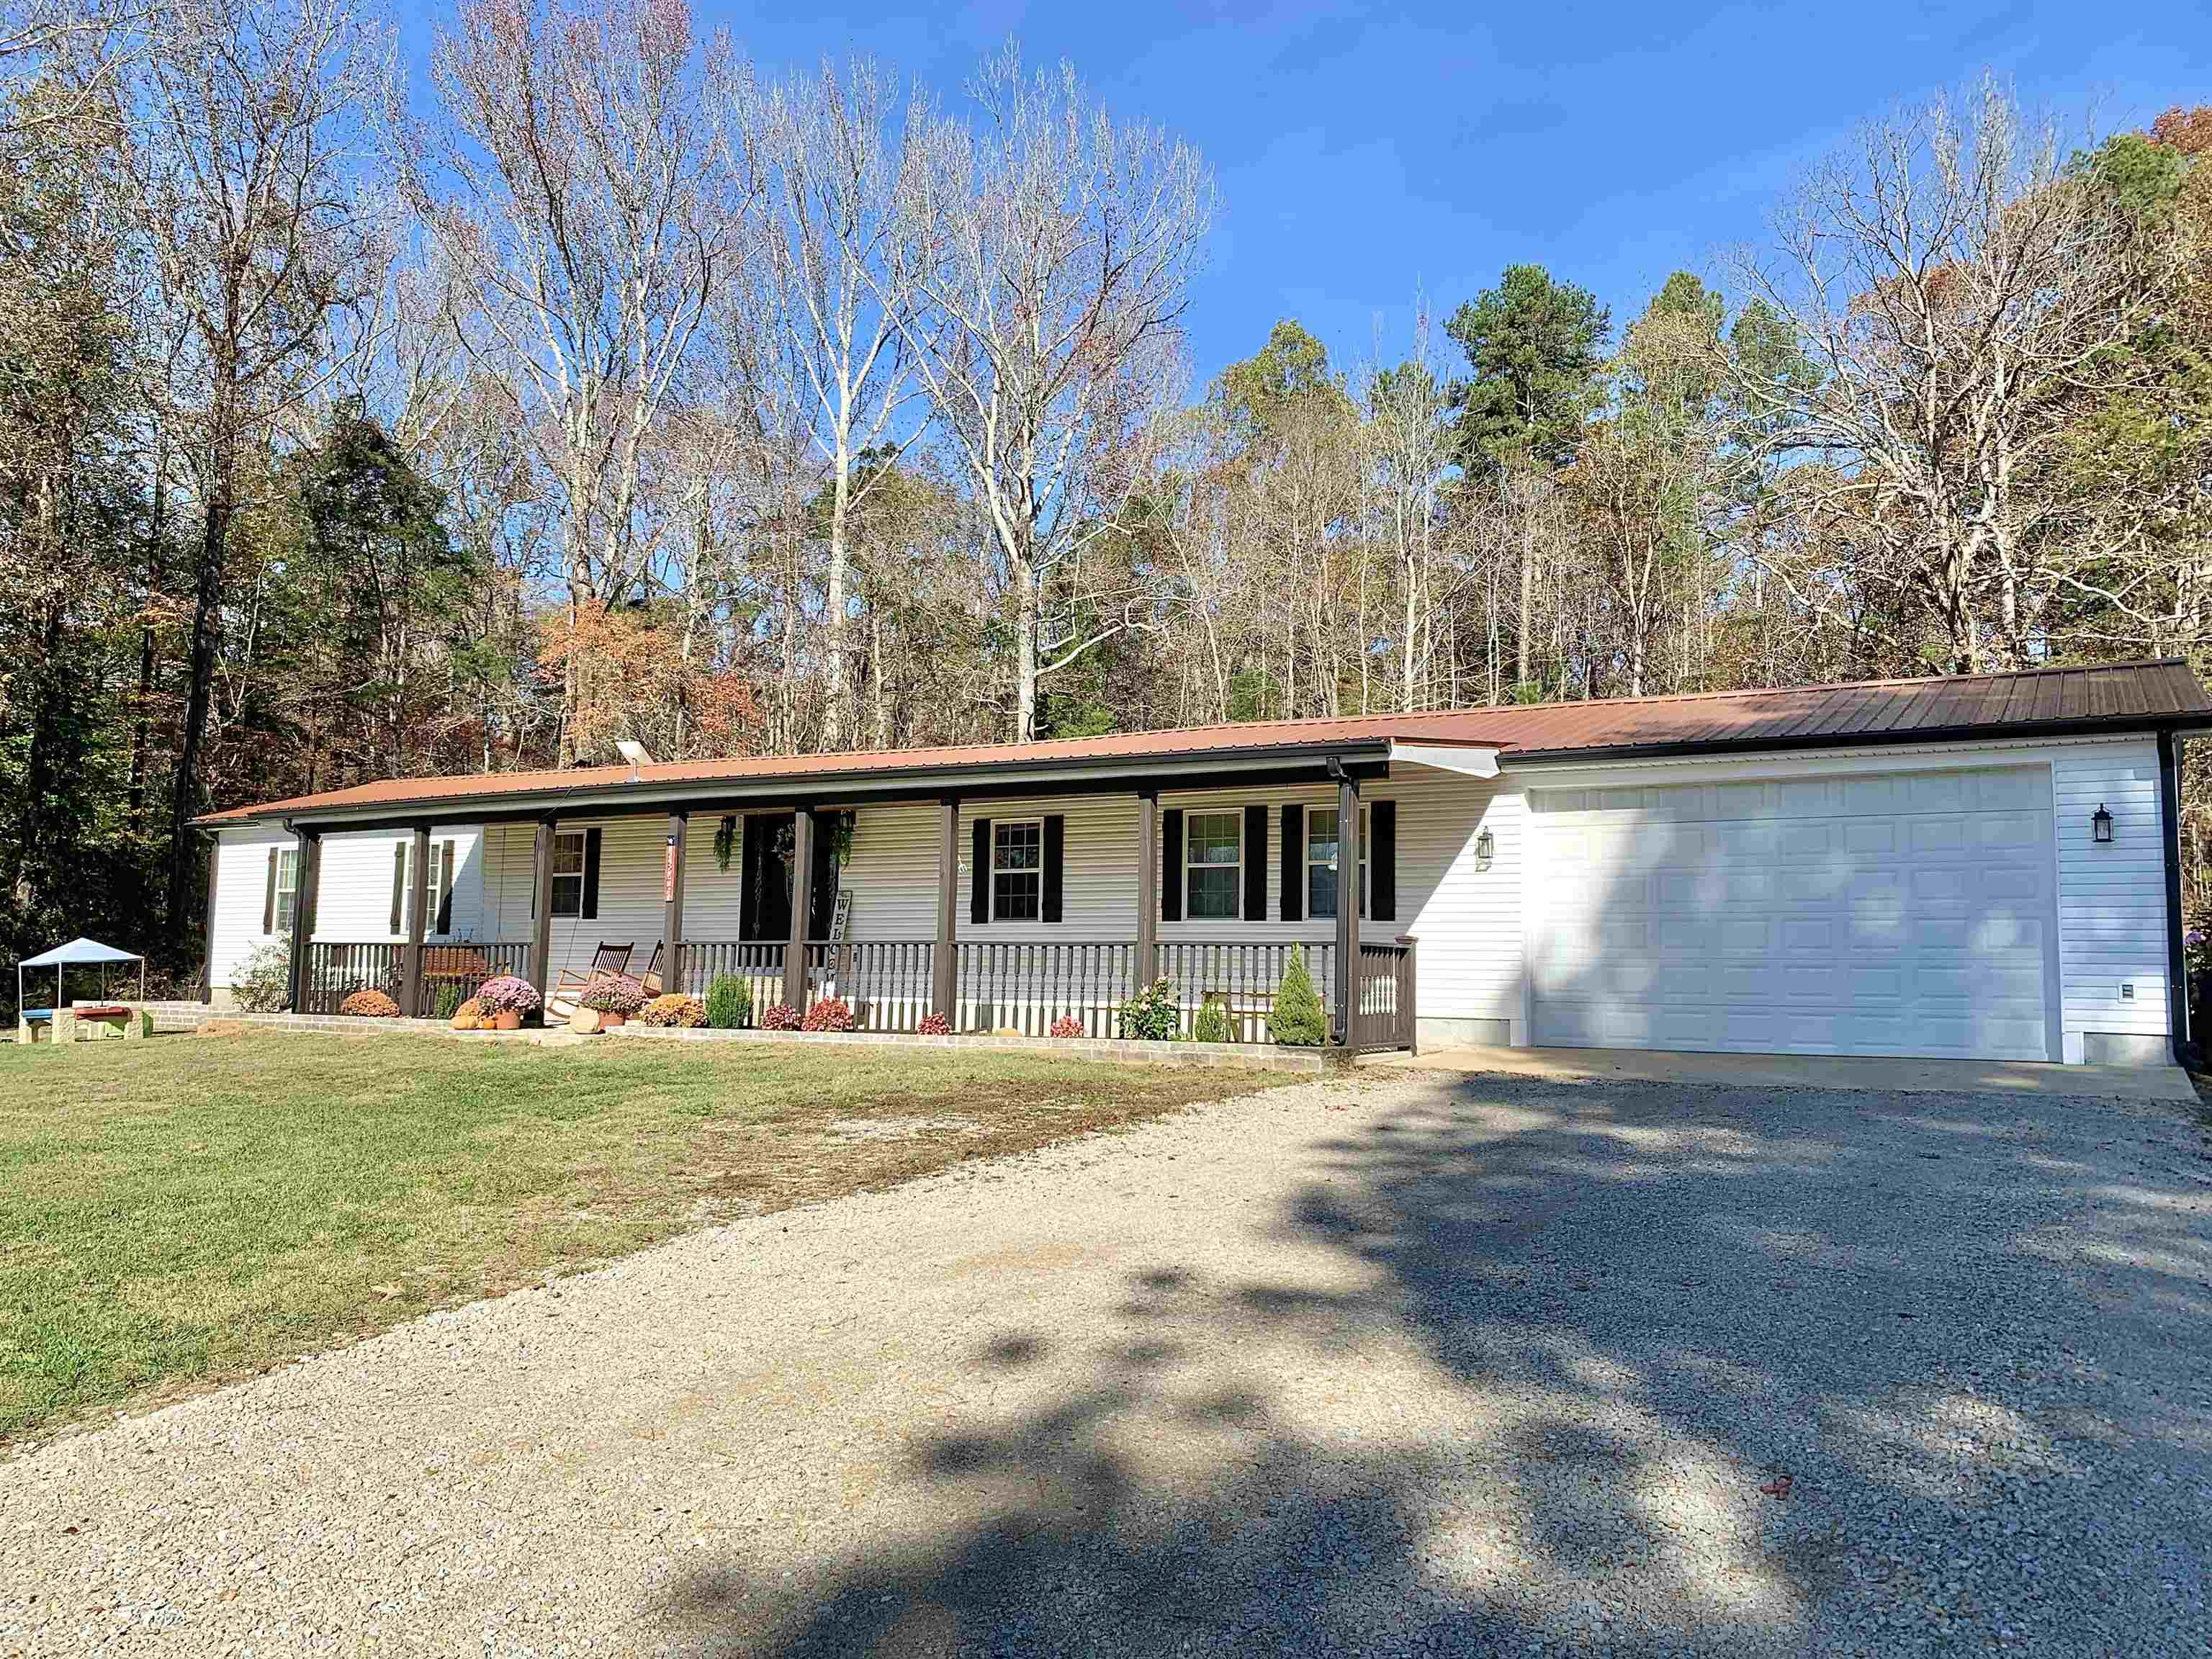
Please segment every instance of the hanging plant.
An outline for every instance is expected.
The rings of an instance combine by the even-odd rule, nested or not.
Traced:
[[[724,815],[720,821],[714,837],[714,849],[719,869],[724,872],[727,871],[737,844],[737,817],[733,815]]]

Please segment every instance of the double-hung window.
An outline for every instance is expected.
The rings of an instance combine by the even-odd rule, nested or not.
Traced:
[[[1242,857],[1242,813],[1234,811],[1192,813],[1187,817],[1185,844],[1186,915],[1192,920],[1235,920],[1238,918]]]
[[[586,866],[586,831],[556,831],[553,840],[550,915],[556,918],[581,916]]]
[[[1042,820],[994,821],[991,827],[991,891],[993,920],[1001,921],[1037,921],[1042,916]]]
[[[1308,914],[1315,919],[1335,918],[1339,913],[1340,813],[1334,807],[1310,811],[1307,836]],[[1364,918],[1369,910],[1369,808],[1364,804],[1358,808],[1358,914]]]
[[[297,848],[280,848],[277,853],[273,919],[274,934],[287,937],[293,932],[297,892]]]
[[[427,875],[426,915],[424,930],[427,935],[445,933],[446,906],[453,872],[454,847],[452,842],[431,842],[428,847],[428,866]]]

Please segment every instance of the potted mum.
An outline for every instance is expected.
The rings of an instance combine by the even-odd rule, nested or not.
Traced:
[[[501,975],[487,981],[478,991],[475,999],[480,1009],[492,1016],[495,1029],[504,1030],[519,1030],[524,1016],[538,1009],[543,1001],[538,989],[528,981],[512,975]]]
[[[591,977],[577,999],[579,1007],[599,1016],[596,1024],[603,1029],[620,1026],[642,1008],[647,999],[640,982],[623,975],[600,975]]]

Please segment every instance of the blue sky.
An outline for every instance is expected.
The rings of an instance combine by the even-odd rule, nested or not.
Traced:
[[[1417,289],[1440,319],[1514,262],[1534,260],[1590,288],[1623,319],[1677,267],[1708,273],[1725,245],[1756,236],[1796,169],[1837,145],[1863,118],[1993,68],[2033,103],[2109,128],[2141,125],[2172,102],[2212,102],[2212,31],[2198,3],[1866,0],[1850,7],[1584,3],[1380,9],[977,0],[965,6],[763,5],[695,0],[705,23],[724,25],[766,72],[860,51],[931,82],[951,104],[973,64],[1012,33],[1033,60],[1069,58],[1109,108],[1156,120],[1197,143],[1216,169],[1222,208],[1188,314],[1189,350],[1199,380],[1258,348],[1276,317],[1297,316],[1345,363],[1404,348]],[[409,30],[417,62],[427,39]]]

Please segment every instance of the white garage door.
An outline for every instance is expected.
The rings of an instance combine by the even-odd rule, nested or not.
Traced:
[[[2046,767],[1532,793],[1531,955],[1533,1037],[1539,1045],[2057,1060],[2052,817]]]

